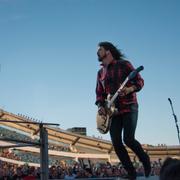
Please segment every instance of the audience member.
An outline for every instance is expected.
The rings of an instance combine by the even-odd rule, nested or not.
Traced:
[[[180,160],[178,159],[172,158],[170,157],[166,159],[163,164],[160,171],[160,180],[180,180]]]

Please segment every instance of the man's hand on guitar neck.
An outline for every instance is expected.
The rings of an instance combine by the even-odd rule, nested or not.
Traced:
[[[132,85],[134,86],[127,87],[125,86],[122,90],[118,92],[120,96],[124,96],[129,94],[135,91],[136,91],[137,87],[136,89],[136,86]]]

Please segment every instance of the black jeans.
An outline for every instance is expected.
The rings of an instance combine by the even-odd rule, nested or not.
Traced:
[[[139,159],[143,164],[146,163],[148,156],[144,151],[141,145],[135,138],[135,132],[137,124],[138,114],[138,110],[134,110],[134,111],[122,114],[123,115],[117,115],[112,118],[112,120],[110,130],[110,134],[113,146],[116,153],[122,164],[129,174],[134,172],[135,170],[129,156],[127,151],[124,145],[123,146],[123,142],[137,155]],[[123,141],[122,139],[122,131],[123,133]],[[131,107],[134,109],[135,109],[135,107]]]

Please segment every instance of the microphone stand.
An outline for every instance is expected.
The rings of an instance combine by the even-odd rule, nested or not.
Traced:
[[[176,126],[177,130],[178,137],[179,143],[180,146],[180,138],[179,131],[178,122],[177,124],[178,121],[176,115],[175,115],[173,107],[172,102],[170,98],[168,98],[168,99],[170,103],[173,114]]]

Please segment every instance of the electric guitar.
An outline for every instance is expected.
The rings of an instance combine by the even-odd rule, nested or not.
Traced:
[[[129,74],[113,96],[109,95],[108,95],[106,100],[105,101],[105,107],[106,115],[101,115],[98,113],[97,112],[96,120],[97,126],[97,130],[102,134],[104,134],[108,133],[109,130],[111,125],[111,120],[114,114],[117,113],[117,109],[115,107],[114,102],[117,97],[121,91],[127,83],[128,81],[133,79],[137,74],[138,73],[144,69],[144,67],[143,66],[139,66],[138,68],[133,71]]]

